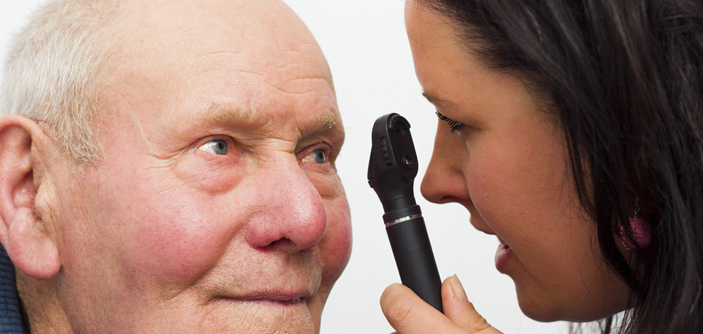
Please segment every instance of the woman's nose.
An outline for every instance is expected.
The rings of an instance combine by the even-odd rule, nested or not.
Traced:
[[[439,124],[435,140],[434,148],[431,159],[421,184],[421,193],[427,200],[436,203],[461,202],[470,200],[469,194],[463,169],[464,164],[468,162],[468,155],[462,139],[461,144],[457,135],[450,133]]]

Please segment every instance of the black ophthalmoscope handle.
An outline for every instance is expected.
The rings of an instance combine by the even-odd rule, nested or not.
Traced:
[[[402,283],[415,292],[418,296],[441,312],[443,312],[441,296],[441,281],[424,221],[421,216],[402,222],[388,225],[386,229]]]
[[[383,217],[393,253],[402,283],[408,287],[426,302],[443,313],[441,297],[441,281],[420,207],[416,204],[413,191],[413,183],[418,171],[417,158],[409,129],[411,124],[400,115],[393,113],[378,118],[375,122],[372,137],[372,148],[368,174],[369,185],[375,190],[383,205],[385,213]]]

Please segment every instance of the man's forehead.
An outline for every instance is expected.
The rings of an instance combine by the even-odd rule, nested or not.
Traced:
[[[226,66],[232,68],[238,64],[243,64],[243,71],[253,71],[260,73],[282,71],[268,71],[292,66],[307,66],[302,71],[315,70],[314,75],[331,82],[329,69],[322,53],[314,38],[305,25],[287,5],[277,0],[237,1],[214,0],[136,1],[128,0],[120,19],[116,20],[117,37],[115,55],[110,61],[106,70],[119,80],[133,78],[118,78],[125,75],[148,76],[163,80],[169,73],[158,72],[180,72],[182,66],[195,71],[217,71]],[[296,69],[288,73],[300,71]],[[279,73],[273,75],[281,77]]]
[[[109,77],[107,94],[140,105],[149,104],[163,111],[183,109],[179,104],[189,96],[204,99],[223,97],[229,100],[236,91],[237,99],[279,102],[269,94],[265,97],[260,85],[253,88],[256,81],[262,81],[278,90],[293,94],[305,94],[311,92],[324,95],[325,104],[336,110],[336,103],[329,69],[320,49],[307,28],[291,9],[278,0],[253,1],[191,0],[158,1],[128,1],[123,11],[123,20],[130,22],[124,28],[117,57],[114,64],[108,64]],[[208,102],[200,100],[196,105],[186,106],[189,110],[200,109]],[[220,113],[218,117],[237,118],[239,113]]]
[[[116,28],[125,34],[136,33],[135,42],[178,44],[192,37],[200,37],[204,34],[211,34],[210,38],[206,38],[202,41],[206,44],[210,40],[223,38],[215,34],[224,33],[234,39],[239,38],[242,43],[250,43],[258,41],[269,45],[275,40],[286,40],[294,36],[304,38],[307,28],[287,5],[279,0],[258,0],[254,1],[238,0],[154,0],[147,1],[137,0],[125,0],[121,6],[121,16]],[[149,38],[144,41],[138,39],[145,36]],[[285,33],[279,38],[280,33]],[[158,41],[163,38],[167,40]]]

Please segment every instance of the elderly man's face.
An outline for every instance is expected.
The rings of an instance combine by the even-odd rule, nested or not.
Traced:
[[[118,30],[122,52],[111,58],[96,127],[104,153],[104,161],[54,182],[59,185],[57,213],[60,229],[61,278],[57,282],[60,302],[78,332],[186,333],[312,333],[319,330],[320,313],[330,290],[344,268],[350,255],[350,216],[347,201],[334,164],[342,145],[344,133],[327,64],[312,36],[288,8],[276,1],[136,1],[124,5]]]

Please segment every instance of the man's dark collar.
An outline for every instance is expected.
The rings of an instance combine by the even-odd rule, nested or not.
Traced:
[[[22,323],[22,319],[19,300],[16,285],[14,267],[3,246],[0,244],[0,334],[21,334],[25,333]]]

